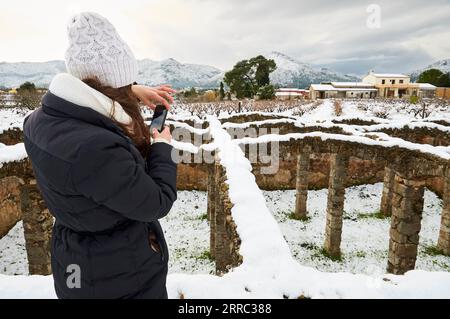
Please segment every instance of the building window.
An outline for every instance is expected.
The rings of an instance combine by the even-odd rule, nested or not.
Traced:
[[[404,83],[404,80],[399,80],[399,83],[402,84]]]
[[[382,79],[382,84],[385,84],[385,79]]]
[[[395,84],[395,80],[391,80],[391,84]]]

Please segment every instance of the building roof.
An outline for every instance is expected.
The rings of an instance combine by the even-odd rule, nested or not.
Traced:
[[[311,84],[311,88],[314,90],[321,91],[336,91],[336,88],[329,84]]]
[[[275,96],[301,96],[305,95],[301,92],[295,92],[292,91],[288,92],[277,92],[276,91]],[[304,93],[306,93],[305,91]]]
[[[294,88],[278,88],[277,91],[304,91],[304,89]]]
[[[368,87],[334,87],[333,85],[327,84],[311,84],[311,88],[314,90],[319,91],[351,91],[355,92],[366,91],[378,91],[377,89],[372,86]]]
[[[407,75],[402,74],[386,73],[369,73],[369,75],[373,75],[373,76],[381,78],[381,77],[392,78],[409,78],[409,76]]]
[[[346,88],[355,87],[359,87],[357,88],[363,87],[374,88],[374,85],[370,84],[371,83],[359,82],[331,82],[331,85],[335,87],[348,87]]]
[[[308,92],[308,90],[295,88],[280,88],[275,91],[277,92],[292,92],[303,93]]]
[[[419,87],[419,89],[426,90],[432,90],[436,89],[436,86],[433,85],[428,83],[418,83]]]

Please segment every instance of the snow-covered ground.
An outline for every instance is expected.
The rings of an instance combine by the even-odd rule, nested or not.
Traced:
[[[385,298],[450,297],[450,258],[433,254],[438,232],[441,207],[441,202],[433,193],[426,191],[420,244],[416,270],[397,276],[385,274],[388,245],[389,220],[374,218],[380,202],[381,184],[360,186],[347,189],[345,208],[342,246],[343,256],[342,261],[331,261],[321,254],[325,224],[326,190],[309,191],[308,209],[311,218],[304,222],[290,219],[289,215],[293,210],[295,199],[294,191],[261,192],[255,183],[250,164],[239,147],[237,141],[233,142],[216,117],[208,117],[214,142],[211,147],[218,147],[218,156],[222,165],[226,168],[230,199],[233,204],[232,214],[241,240],[240,253],[243,257],[243,264],[221,278],[213,275],[214,264],[208,259],[209,231],[206,216],[206,194],[202,192],[180,192],[178,201],[170,214],[163,222],[170,251],[170,274],[168,278],[168,289],[170,298],[178,298],[181,292],[186,298],[214,297],[219,298],[280,298],[284,297],[295,298],[302,295],[314,298]],[[327,125],[335,125],[328,120],[335,119],[358,118],[367,120],[380,115],[379,123],[395,125],[402,122],[436,119],[450,121],[449,105],[440,103],[430,106],[425,119],[417,116],[417,106],[403,102],[361,101],[342,101],[342,113],[337,117],[334,103],[331,99],[312,103],[300,103],[288,110],[283,109],[283,115],[292,117],[302,125],[317,123]],[[51,276],[9,276],[15,274],[26,274],[26,261],[21,224],[19,223],[7,236],[0,240],[0,297],[54,297]],[[21,127],[23,116],[10,110],[0,110],[0,130],[13,126]],[[25,155],[20,145],[9,147],[0,145],[0,162],[20,159]],[[450,147],[433,147],[429,145],[403,145],[413,146],[447,159],[450,155]],[[192,114],[186,106],[174,106],[172,114],[173,121]],[[347,126],[357,143],[367,142],[362,136],[364,129]],[[218,114],[212,105],[209,114]],[[383,146],[389,147],[388,143],[375,141]],[[340,138],[349,138],[344,135],[333,135]],[[223,118],[228,115],[222,112],[219,116]]]
[[[266,102],[268,108],[267,112],[270,112],[285,116],[296,117],[303,122],[322,122],[327,120],[343,118],[356,118],[367,119],[382,115],[384,116],[378,120],[389,122],[419,120],[423,120],[422,115],[414,111],[422,107],[419,105],[411,104],[402,100],[381,101],[368,99],[354,100],[341,100],[342,110],[341,114],[336,116],[332,99],[313,101],[288,102],[292,105],[289,109],[285,107],[286,102],[280,101],[276,101]],[[168,117],[172,119],[180,119],[188,117],[197,116],[203,117],[206,114],[212,114],[216,113],[217,109],[227,105],[227,101],[220,103],[196,103],[194,108],[191,104],[175,103],[172,107]],[[25,109],[13,108],[0,108],[0,133],[5,129],[12,127],[22,127],[23,118],[31,111]],[[426,119],[438,119],[450,121],[450,104],[443,102],[438,103],[432,102],[427,108]],[[252,102],[243,102],[242,110],[247,111],[252,111],[247,108],[252,106]],[[143,113],[144,117],[151,117],[153,112],[144,108]],[[221,117],[225,117],[237,113],[233,112],[219,112]],[[201,114],[192,114],[192,110],[201,110]],[[280,109],[279,112],[270,111]],[[304,114],[301,116],[295,116],[298,114]]]
[[[24,116],[25,117],[30,111],[30,110],[18,108],[0,108],[0,134],[5,130],[9,128],[17,127],[21,129],[22,129]]]
[[[263,191],[267,204],[280,226],[284,237],[287,241],[293,255],[302,265],[310,266],[323,271],[334,272],[369,273],[373,271],[384,273],[387,264],[390,218],[380,219],[378,213],[381,199],[382,183],[378,183],[374,185],[365,185],[347,188],[344,210],[344,218],[341,249],[342,261],[334,261],[324,256],[320,251],[323,246],[326,217],[327,189],[308,192],[308,212],[310,218],[306,221],[293,220],[290,215],[295,210],[295,190],[279,191]],[[442,201],[433,193],[426,189],[424,199],[424,207],[418,256],[416,264],[416,269],[432,271],[450,271],[450,257],[430,254],[430,247],[436,246],[439,230]]]
[[[161,222],[169,248],[169,273],[190,273],[194,274],[201,273],[213,273],[215,268],[214,263],[208,258],[209,244],[209,227],[206,217],[206,193],[197,191],[179,191],[178,198],[169,214]],[[28,275],[28,268],[22,222],[18,222],[9,232],[7,235],[0,239],[0,274],[13,275]]]
[[[295,201],[295,190],[275,191],[263,191],[268,207],[276,219],[295,259],[305,266],[310,266],[323,271],[334,272],[369,273],[375,271],[384,274],[387,261],[390,219],[380,219],[373,215],[378,211],[381,198],[382,183],[366,185],[347,188],[346,195],[342,245],[343,257],[341,261],[334,261],[322,255],[320,251],[323,245],[324,237],[327,189],[308,191],[308,208],[310,219],[303,221],[293,220],[290,216],[294,209]],[[197,191],[179,191],[177,200],[168,216],[161,221],[169,247],[170,254],[169,273],[214,273],[214,263],[208,259],[209,243],[209,226],[206,220],[206,193]],[[430,254],[429,248],[436,245],[440,222],[441,200],[432,192],[426,190],[418,258],[415,268],[430,271],[450,271],[450,257]],[[4,238],[0,239],[0,273],[10,275],[28,274],[22,224],[20,221]]]

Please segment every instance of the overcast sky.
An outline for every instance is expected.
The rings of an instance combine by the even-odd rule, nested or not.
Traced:
[[[257,0],[253,1],[237,0],[128,0],[78,0],[74,1],[40,0],[0,0],[0,61],[14,62],[21,61],[44,61],[64,58],[64,52],[67,46],[66,23],[71,15],[80,11],[95,11],[108,18],[131,47],[137,57],[159,60],[172,57],[182,62],[208,64],[224,69],[230,68],[238,60],[276,50],[305,62],[325,65],[345,73],[362,74],[371,69],[378,71],[403,72],[424,66],[439,59],[450,58],[450,0],[392,0],[388,1],[342,0],[338,1],[320,0]],[[381,9],[379,28],[367,27],[367,20],[373,21],[374,11],[367,12],[368,5],[374,3]]]

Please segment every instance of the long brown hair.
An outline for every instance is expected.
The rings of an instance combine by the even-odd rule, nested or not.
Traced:
[[[114,88],[110,86],[104,85],[96,78],[87,78],[82,81],[91,87],[107,96],[121,105],[125,112],[131,117],[132,121],[130,125],[125,125],[115,120],[113,116],[110,116],[111,120],[121,128],[127,136],[129,136],[144,158],[146,157],[150,144],[150,134],[149,129],[145,123],[140,110],[139,101],[132,92],[131,88],[131,84],[120,88]]]

